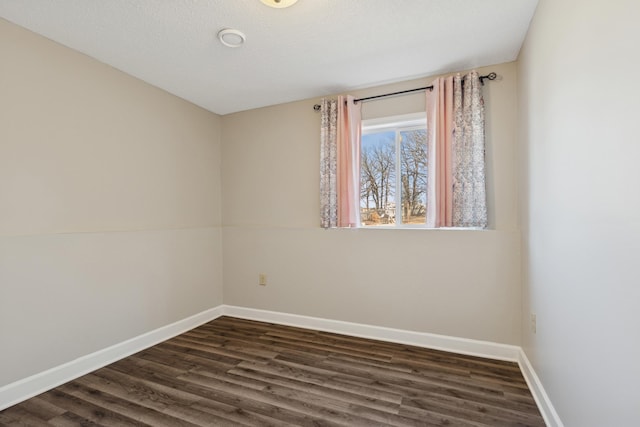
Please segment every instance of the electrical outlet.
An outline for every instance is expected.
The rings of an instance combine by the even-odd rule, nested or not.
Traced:
[[[264,286],[266,286],[267,282],[267,278],[266,274],[262,273],[260,273],[259,276],[259,285]]]
[[[530,316],[530,328],[532,333],[535,334],[536,334],[537,330],[537,320],[536,315],[535,313],[531,313]]]

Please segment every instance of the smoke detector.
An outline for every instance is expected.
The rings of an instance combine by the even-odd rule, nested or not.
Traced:
[[[245,43],[246,37],[241,31],[234,29],[229,28],[225,28],[218,32],[217,36],[220,42],[224,45],[228,47],[234,48],[239,47]]]
[[[297,0],[261,0],[261,2],[271,7],[276,8],[285,8],[291,6],[297,2]]]

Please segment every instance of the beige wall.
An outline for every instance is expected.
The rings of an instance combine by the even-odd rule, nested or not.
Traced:
[[[319,228],[319,114],[312,110],[315,99],[237,113],[222,117],[224,261],[224,303],[263,309],[514,344],[520,343],[520,303],[519,232],[517,224],[517,193],[515,161],[516,118],[516,64],[510,63],[487,68],[481,72],[495,71],[503,78],[484,87],[487,110],[487,147],[490,217],[490,231],[394,230],[323,230]],[[368,118],[424,111],[424,94],[416,94],[363,104],[363,118]],[[433,79],[422,79],[353,93],[359,96],[422,86]],[[258,273],[268,274],[268,286],[258,286]]]
[[[220,204],[220,118],[98,62],[0,19],[0,344],[0,386],[127,339],[222,303]]]
[[[519,83],[521,142],[524,297],[523,346],[565,426],[640,426],[640,314],[640,274],[638,268],[640,257],[640,183],[638,123],[640,90],[633,76],[640,66],[637,43],[640,38],[640,2],[634,0],[590,1],[578,0],[541,0],[519,60]],[[528,327],[529,312],[537,313],[537,334],[532,334]]]

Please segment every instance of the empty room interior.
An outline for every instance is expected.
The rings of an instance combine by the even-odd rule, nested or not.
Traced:
[[[633,0],[402,0],[84,1],[0,0],[0,425],[457,425],[640,426],[640,190],[639,88],[632,75],[640,65],[640,2]],[[403,122],[431,142],[430,99],[459,73],[462,96],[478,90],[483,117],[485,216],[481,227],[430,226],[432,168],[421,169],[427,183],[410,209],[402,142],[391,142],[398,170],[394,203],[380,201],[364,178],[371,159],[362,156],[384,146],[371,135]],[[359,141],[354,181],[357,224],[324,226],[324,144],[332,117],[351,114],[342,97],[354,96],[359,118],[348,137]]]

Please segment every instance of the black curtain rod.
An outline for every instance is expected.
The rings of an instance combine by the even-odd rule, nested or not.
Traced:
[[[405,94],[420,91],[433,89],[433,85],[428,86],[390,93],[355,99],[354,98],[354,103],[367,101],[375,99],[393,96]],[[481,84],[484,85],[484,79],[492,81],[496,79],[498,75],[494,72],[479,77]],[[312,107],[316,111],[320,111],[322,105],[316,104]]]

